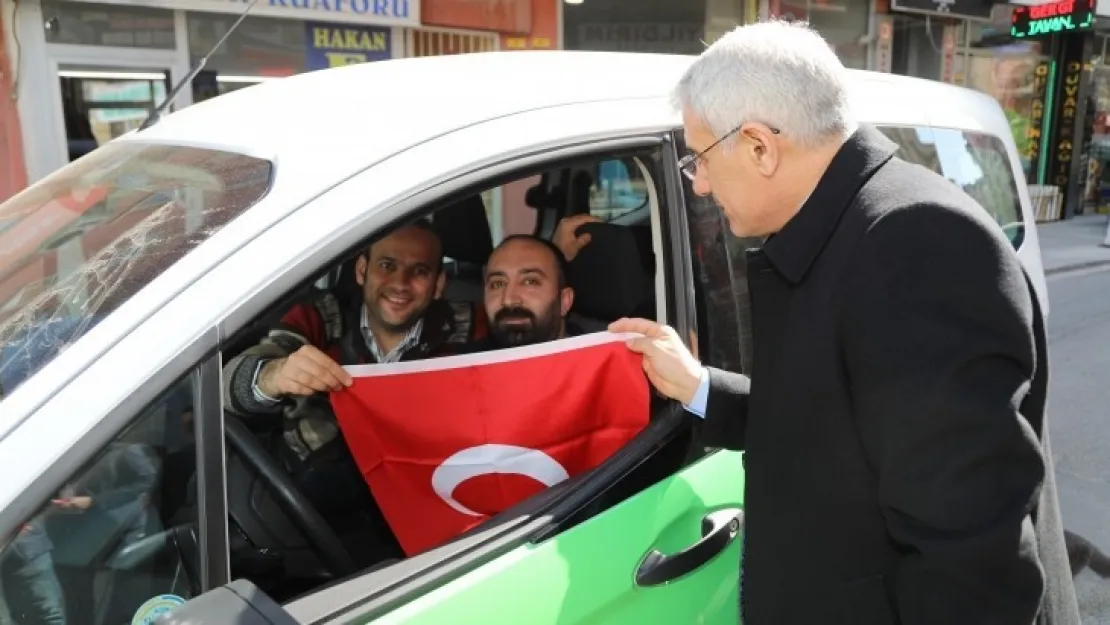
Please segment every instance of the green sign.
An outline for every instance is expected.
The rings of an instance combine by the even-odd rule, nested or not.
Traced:
[[[1065,0],[1034,6],[1019,6],[1014,9],[1010,36],[1018,38],[1044,36],[1072,31],[1092,30],[1094,23],[1094,0]]]

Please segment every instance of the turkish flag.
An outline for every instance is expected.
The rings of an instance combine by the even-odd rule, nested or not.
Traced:
[[[624,345],[632,335],[601,332],[529,346],[412,362],[347,367],[355,381],[350,388],[331,394],[331,402],[347,444],[402,548],[410,556],[445,542],[545,488],[598,466],[648,425],[650,392],[639,356]]]

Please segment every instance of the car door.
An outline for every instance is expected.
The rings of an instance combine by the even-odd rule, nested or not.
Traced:
[[[297,622],[336,623],[545,623],[558,624],[667,622],[730,625],[739,622],[739,575],[743,529],[744,473],[741,454],[700,447],[692,435],[698,419],[675,405],[664,406],[644,432],[597,470],[571,480],[537,496],[515,514],[485,531],[397,563],[387,563],[358,577],[306,595],[283,607]],[[645,176],[654,212],[651,221],[656,262],[666,297],[663,318],[690,338],[696,350],[714,337],[700,334],[694,296],[702,287],[695,285],[688,225],[673,138],[668,134],[637,137],[634,155],[650,169]],[[570,158],[605,158],[607,154],[629,155],[631,138],[574,147],[583,154],[545,157],[552,167]],[[506,172],[489,170],[457,183],[471,193],[489,181],[510,179]],[[520,176],[534,175],[545,163],[532,163]],[[456,198],[440,196],[428,203],[442,205]],[[189,609],[201,609],[205,601],[193,602]]]
[[[700,623],[730,625],[739,622],[739,575],[743,526],[744,468],[739,453],[686,446],[680,451],[688,456],[684,467],[622,501],[579,522],[556,525],[495,558],[402,603],[373,601],[331,622],[372,622],[377,624],[486,623],[582,624],[589,623]],[[698,321],[693,299],[695,289],[689,232],[674,143],[668,135],[653,155],[638,160],[650,166],[648,191],[659,214],[652,221],[666,262],[658,262],[668,294],[667,321],[698,343],[708,344],[710,336],[698,340]],[[672,405],[670,418],[688,427],[697,418]],[[304,614],[305,606],[323,600],[310,598],[289,607],[290,612]],[[620,479],[610,490],[622,488]]]

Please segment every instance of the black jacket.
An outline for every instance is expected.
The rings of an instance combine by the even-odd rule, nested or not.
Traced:
[[[1015,252],[985,211],[954,185],[930,171],[892,157],[897,147],[872,128],[862,128],[845,144],[798,215],[759,249],[746,253],[755,349],[749,393],[749,378],[712,369],[704,435],[708,445],[745,450],[746,518],[742,609],[746,623],[784,625],[976,625],[1079,624],[1078,612],[1064,549],[1044,416],[1047,369],[1043,321]]]

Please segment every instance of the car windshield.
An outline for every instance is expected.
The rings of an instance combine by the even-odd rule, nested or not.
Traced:
[[[236,153],[191,147],[114,142],[67,166],[0,205],[0,402],[13,390],[175,263],[260,199],[270,187],[271,165],[268,161]]]

